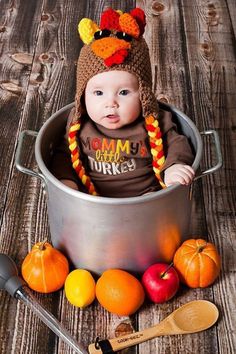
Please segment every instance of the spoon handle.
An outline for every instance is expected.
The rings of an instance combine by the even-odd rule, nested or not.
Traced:
[[[167,334],[166,328],[164,328],[163,324],[164,320],[162,322],[150,328],[140,331],[129,334],[115,338],[107,340],[102,340],[95,343],[89,345],[88,349],[90,354],[100,354],[104,353],[109,352],[108,349],[113,350],[114,352],[117,351],[124,349],[128,347],[133,346],[148,340],[156,337],[159,336]],[[102,349],[103,345],[107,350],[103,351]]]

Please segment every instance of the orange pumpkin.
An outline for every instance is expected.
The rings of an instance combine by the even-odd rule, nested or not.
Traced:
[[[196,288],[200,287],[203,288],[208,286],[213,283],[218,276],[220,271],[220,257],[214,245],[202,239],[189,239],[182,244],[177,250],[174,256],[174,260],[173,260],[175,269],[177,270],[181,281],[188,286],[192,288]]]
[[[46,242],[39,242],[33,246],[32,250],[25,258],[22,264],[22,275],[24,279],[30,288],[38,292],[47,293],[53,292],[61,288],[64,284],[66,278],[69,272],[69,265],[68,261],[64,255],[59,251]]]

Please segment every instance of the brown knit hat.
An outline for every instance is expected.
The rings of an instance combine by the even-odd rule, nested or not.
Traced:
[[[160,171],[165,161],[161,136],[158,120],[158,106],[157,101],[152,91],[152,77],[150,60],[148,47],[142,35],[144,31],[145,23],[145,15],[142,9],[137,8],[128,13],[124,13],[110,9],[106,10],[102,14],[99,28],[92,20],[85,18],[80,21],[78,28],[80,36],[85,44],[80,53],[77,69],[77,86],[75,100],[75,112],[69,132],[69,145],[71,152],[73,166],[82,182],[87,188],[90,194],[97,194],[94,186],[90,178],[86,173],[79,157],[78,136],[78,130],[80,129],[82,110],[81,99],[86,87],[88,81],[94,76],[100,73],[113,70],[118,70],[127,71],[135,75],[138,79],[142,114],[145,120],[145,125],[148,132],[151,151],[153,158],[153,170],[163,188],[165,186],[160,177]]]

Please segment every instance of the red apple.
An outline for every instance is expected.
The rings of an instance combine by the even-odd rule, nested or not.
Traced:
[[[144,273],[142,277],[142,283],[146,291],[148,297],[155,303],[162,303],[172,298],[176,293],[179,287],[179,278],[177,273],[173,266],[163,263],[157,263],[150,266]]]

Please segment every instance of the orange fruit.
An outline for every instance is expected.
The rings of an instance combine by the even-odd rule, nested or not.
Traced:
[[[139,307],[143,304],[145,296],[144,290],[141,283],[132,275],[125,271],[117,269],[109,269],[104,272],[98,280],[96,286],[96,296],[100,304],[107,310],[112,313],[122,316],[127,316],[132,314],[137,311]]]

